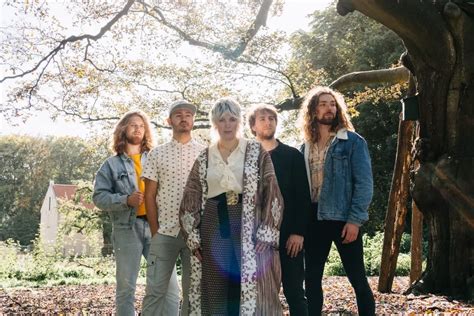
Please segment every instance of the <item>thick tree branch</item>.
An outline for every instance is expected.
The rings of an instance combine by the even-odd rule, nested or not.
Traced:
[[[434,188],[438,190],[450,207],[458,212],[465,220],[471,228],[474,228],[474,196],[469,191],[469,185],[465,183],[461,184],[459,179],[459,175],[456,174],[458,168],[461,169],[457,164],[465,163],[466,165],[473,166],[472,158],[462,162],[456,161],[448,156],[440,160],[436,165],[432,164],[427,164],[427,167],[431,169],[432,175],[432,184]]]
[[[439,69],[441,66],[439,62],[441,59],[445,68],[448,68],[445,63],[452,65],[454,58],[452,50],[452,39],[445,27],[445,23],[442,17],[442,13],[444,5],[449,0],[427,1],[399,0],[395,1],[389,0],[339,0],[337,4],[338,14],[345,15],[356,10],[384,25],[399,35],[402,39],[409,52],[418,56],[423,56],[423,59],[431,68],[440,70],[449,71],[448,69]]]
[[[264,0],[261,5],[256,17],[250,28],[248,29],[246,34],[241,40],[238,46],[233,50],[232,56],[235,58],[241,55],[245,50],[247,46],[250,41],[257,33],[261,27],[266,25],[266,23],[268,16],[269,9],[271,5],[273,0]]]
[[[396,68],[367,71],[354,72],[344,75],[340,77],[330,84],[330,88],[341,90],[345,90],[357,85],[371,84],[376,83],[384,83],[391,84],[404,83],[408,82],[410,75],[409,71],[405,66],[401,66]]]
[[[339,90],[346,90],[354,86],[362,84],[381,83],[393,84],[400,83],[404,83],[409,81],[410,73],[406,67],[402,66],[396,68],[368,71],[355,72],[341,76],[332,83],[330,85],[331,88]],[[295,97],[286,99],[275,106],[279,111],[295,110],[300,108],[304,98],[305,97],[293,96]]]
[[[275,106],[276,109],[281,112],[282,111],[295,110],[300,108],[304,99],[304,97],[296,97],[294,98],[290,98],[286,99]]]
[[[263,1],[253,23],[249,28],[244,36],[240,40],[234,49],[229,49],[227,45],[207,42],[195,39],[181,28],[167,20],[162,11],[156,6],[152,7],[143,1],[139,0],[137,1],[143,5],[145,12],[160,23],[173,30],[185,41],[186,41],[191,45],[205,48],[222,54],[224,58],[234,60],[240,56],[245,50],[248,44],[258,32],[261,27],[266,25],[269,9],[273,1],[274,0],[263,0]],[[151,13],[157,13],[155,15]]]

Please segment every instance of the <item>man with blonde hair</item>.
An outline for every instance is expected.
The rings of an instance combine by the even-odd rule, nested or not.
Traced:
[[[144,182],[140,179],[142,167],[153,144],[149,120],[146,114],[140,111],[132,111],[125,114],[118,122],[113,133],[112,149],[115,154],[107,159],[97,172],[94,185],[93,202],[100,209],[109,212],[113,227],[113,244],[116,263],[116,315],[136,315],[134,306],[136,283],[140,267],[141,257],[147,258],[149,252],[151,235],[147,218],[147,211],[144,204]],[[178,291],[176,278],[174,284],[175,291]]]
[[[279,246],[279,252],[281,265],[283,290],[289,306],[290,314],[295,316],[308,315],[307,302],[303,288],[304,274],[304,256],[303,245],[311,204],[308,184],[306,180],[306,173],[303,155],[296,149],[280,142],[275,136],[278,119],[277,112],[273,106],[264,104],[256,104],[247,113],[248,122],[252,133],[270,155],[274,167],[280,190],[284,200],[283,218],[280,230]]]
[[[324,267],[333,241],[341,258],[345,271],[356,293],[359,315],[375,315],[375,305],[373,294],[367,281],[364,264],[362,238],[359,228],[368,220],[368,209],[373,193],[373,184],[370,158],[366,141],[353,130],[342,95],[326,87],[315,87],[306,96],[301,108],[300,116],[305,143],[301,148],[304,154],[313,207],[312,214],[305,242],[305,262],[306,272],[305,283],[309,315],[321,315],[323,303],[322,279]]]

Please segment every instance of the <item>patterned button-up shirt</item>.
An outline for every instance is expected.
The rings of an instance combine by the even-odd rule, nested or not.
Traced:
[[[156,199],[158,210],[158,218],[159,226],[158,233],[174,237],[178,236],[180,230],[179,219],[179,208],[188,176],[196,159],[199,154],[205,147],[193,139],[183,145],[174,139],[173,140],[155,148],[149,153],[147,161],[142,172],[142,177],[158,182],[158,187]]]
[[[331,132],[330,137],[326,143],[322,148],[319,148],[317,143],[313,143],[310,147],[309,158],[309,165],[311,177],[311,198],[312,202],[316,202],[319,200],[319,196],[321,188],[323,182],[324,172],[324,166],[326,155],[331,143],[334,139],[335,133]]]

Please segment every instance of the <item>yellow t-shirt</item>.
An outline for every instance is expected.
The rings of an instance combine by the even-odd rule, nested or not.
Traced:
[[[138,189],[140,192],[144,193],[145,187],[144,181],[143,180],[140,176],[142,171],[141,158],[141,154],[136,154],[134,155],[130,155],[130,158],[133,160],[134,164],[135,171],[137,179]],[[136,215],[139,216],[146,215],[145,203],[143,202],[137,209]]]

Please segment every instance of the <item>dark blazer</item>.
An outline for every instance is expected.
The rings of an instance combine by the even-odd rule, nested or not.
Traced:
[[[280,190],[284,200],[284,206],[283,219],[280,230],[280,244],[285,243],[290,234],[295,234],[305,236],[307,225],[310,217],[311,207],[311,201],[309,188],[303,154],[295,148],[286,145],[277,140],[279,144],[277,147],[269,152],[273,163]]]

